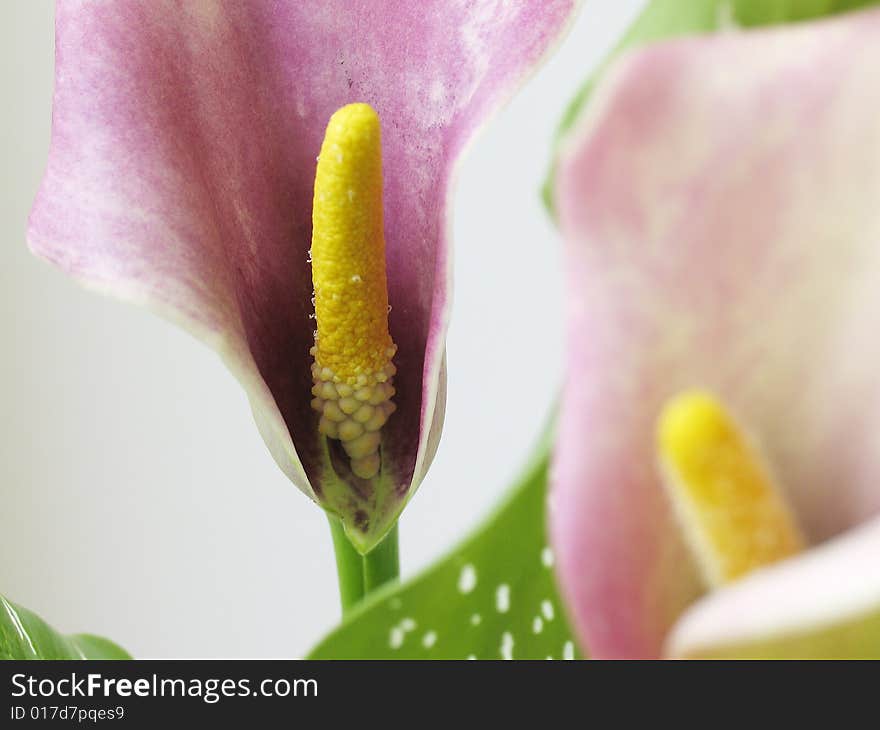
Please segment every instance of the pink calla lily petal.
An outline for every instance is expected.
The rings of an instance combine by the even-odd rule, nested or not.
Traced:
[[[568,369],[551,499],[552,532],[563,590],[582,642],[596,657],[659,656],[671,626],[700,592],[696,572],[664,494],[656,462],[654,428],[663,401],[682,390],[696,386],[713,390],[756,439],[813,546],[876,515],[880,504],[880,379],[876,376],[880,352],[880,128],[880,12],[868,11],[771,31],[738,32],[659,45],[624,58],[597,91],[593,103],[568,141],[558,175],[560,220],[569,253]],[[724,624],[714,621],[716,636],[700,635],[700,646],[724,645]],[[738,593],[733,589],[713,595],[714,615],[736,609],[720,604]],[[865,571],[862,579],[880,585],[880,571]],[[746,605],[751,612],[761,610],[757,597]]]
[[[572,16],[576,0],[445,2],[314,0],[123,0],[114,3],[59,0],[56,25],[56,83],[49,165],[30,220],[29,243],[34,251],[90,285],[159,310],[216,348],[247,390],[261,432],[277,462],[299,488],[320,501],[321,468],[315,415],[310,408],[311,284],[308,256],[315,161],[329,115],[348,102],[366,101],[378,111],[383,125],[386,223],[391,331],[397,346],[397,412],[386,426],[386,457],[394,467],[398,509],[384,518],[386,530],[424,475],[442,426],[442,366],[449,305],[450,261],[448,226],[451,179],[457,159],[477,128],[549,50]]]
[[[763,569],[700,600],[679,619],[666,644],[669,655],[678,657],[783,658],[880,658],[880,580],[869,578],[875,573],[880,549],[880,519],[876,518],[823,544],[801,556]]]

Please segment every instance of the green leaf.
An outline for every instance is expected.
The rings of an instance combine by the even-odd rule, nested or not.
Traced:
[[[458,659],[475,658],[556,659],[579,656],[557,591],[545,529],[545,502],[551,438],[548,433],[516,487],[495,514],[446,557],[409,582],[385,588],[371,595],[311,652],[310,659]]]
[[[73,659],[127,659],[131,658],[124,650],[107,639],[85,634],[65,636],[58,633],[44,622],[40,617],[28,610],[14,604],[0,595],[0,660],[21,659],[46,659],[50,660]]]
[[[542,190],[545,203],[549,211],[553,213],[553,183],[556,157],[559,142],[580,115],[588,100],[597,81],[616,57],[624,52],[650,43],[681,36],[711,33],[733,24],[739,27],[748,28],[809,20],[878,4],[879,0],[651,0],[617,46],[582,87],[567,108],[557,129],[553,161]]]

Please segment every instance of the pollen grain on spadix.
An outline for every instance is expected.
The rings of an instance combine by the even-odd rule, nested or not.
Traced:
[[[381,467],[381,429],[395,409],[393,380],[396,370],[392,360],[397,350],[389,333],[382,190],[383,186],[380,123],[377,114],[368,104],[356,103],[341,108],[330,118],[318,160],[314,191],[311,257],[316,322],[315,343],[312,348],[313,408],[320,414],[319,431],[328,438],[340,440],[350,460],[353,473],[366,480],[377,475]]]
[[[657,439],[660,465],[666,487],[708,585],[716,587],[799,552],[805,546],[794,516],[773,480],[757,449],[719,401],[711,393],[691,389],[667,401],[658,422]]]

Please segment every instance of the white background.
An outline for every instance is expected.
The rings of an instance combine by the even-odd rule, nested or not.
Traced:
[[[0,277],[0,593],[34,610],[64,632],[86,631],[108,635],[139,657],[300,657],[339,617],[331,547],[325,517],[282,476],[260,441],[241,388],[209,350],[169,324],[131,306],[83,291],[66,277],[30,255],[25,246],[25,221],[46,160],[50,120],[53,55],[53,12],[51,0],[1,0],[0,5],[0,234],[3,248]],[[449,548],[486,514],[526,458],[556,392],[562,372],[562,307],[560,242],[538,198],[554,127],[570,97],[643,4],[640,0],[588,0],[564,44],[512,102],[480,135],[461,168],[455,206],[455,303],[449,341],[449,393],[446,426],[437,460],[401,521],[403,574],[410,575]]]

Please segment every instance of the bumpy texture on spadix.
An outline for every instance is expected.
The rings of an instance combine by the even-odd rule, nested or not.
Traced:
[[[31,216],[28,239],[33,250],[90,285],[159,311],[216,348],[246,389],[260,432],[277,462],[294,483],[321,506],[339,515],[353,541],[366,551],[387,532],[420,483],[436,452],[443,424],[445,393],[445,337],[450,309],[451,247],[449,206],[455,165],[475,132],[545,56],[571,18],[576,0],[476,0],[464,3],[445,0],[127,0],[120,2],[57,0],[56,59],[52,139],[46,172]],[[352,102],[368,102],[387,126],[382,148],[389,328],[395,344],[395,415],[383,426],[382,471],[368,484],[352,478],[346,454],[320,433],[312,406],[313,288],[309,263],[316,163],[327,123],[334,112]]]
[[[764,566],[795,554],[803,547],[803,542],[791,513],[771,479],[754,446],[717,400],[705,391],[687,391],[668,402],[661,414],[658,426],[658,443],[659,459],[668,492],[708,585],[716,587]]]
[[[394,410],[392,379],[396,371],[392,361],[396,350],[389,333],[382,190],[383,186],[380,123],[376,112],[367,104],[358,103],[345,106],[331,116],[320,152],[315,181],[311,256],[317,326],[313,353],[313,408],[321,414],[319,428],[323,435],[341,441],[350,459],[353,473],[367,480],[378,473],[380,466],[380,430]]]

